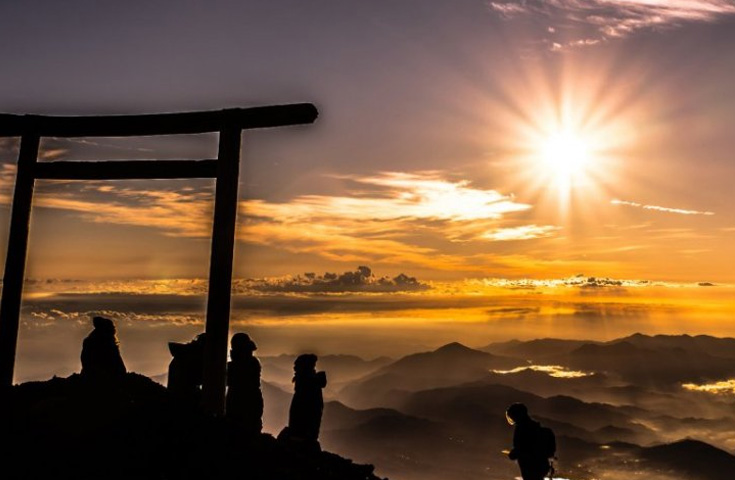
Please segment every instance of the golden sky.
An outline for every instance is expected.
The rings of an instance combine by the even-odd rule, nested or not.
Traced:
[[[422,326],[426,346],[446,337],[431,328],[462,322],[456,335],[474,339],[479,327],[500,318],[510,323],[476,338],[544,333],[597,338],[632,330],[728,333],[735,265],[734,162],[735,6],[728,0],[462,1],[339,2],[339,6],[284,0],[280,2],[213,2],[205,8],[160,1],[144,10],[46,2],[41,10],[10,1],[0,6],[1,106],[11,113],[84,114],[180,111],[307,101],[316,103],[321,115],[313,126],[247,132],[244,136],[235,271],[241,290],[235,312],[237,325],[335,324]],[[130,181],[122,182],[38,182],[31,228],[26,315],[79,318],[116,300],[111,294],[146,299],[142,317],[195,325],[202,305],[186,288],[203,288],[208,269],[213,186],[209,181]],[[41,160],[208,158],[216,154],[216,135],[175,138],[95,139],[45,139]],[[331,273],[355,272],[359,265],[374,271],[366,291],[278,290],[264,293],[246,282],[310,282]],[[0,246],[4,251],[18,139],[0,139]],[[407,292],[393,281],[401,272],[427,287]],[[569,279],[613,279],[601,287],[569,283]],[[518,294],[518,281],[532,282],[533,295]],[[127,318],[131,302],[117,302],[119,319]],[[75,305],[68,294],[89,296]],[[579,319],[605,319],[590,326]]]

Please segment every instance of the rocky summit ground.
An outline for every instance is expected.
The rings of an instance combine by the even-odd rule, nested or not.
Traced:
[[[222,419],[209,418],[197,411],[177,407],[164,387],[141,375],[129,373],[118,385],[103,387],[89,384],[79,375],[17,385],[3,394],[0,446],[4,444],[0,474],[2,479],[176,479],[333,480],[378,480],[371,465],[360,465],[332,453],[286,445],[267,433],[248,439]]]

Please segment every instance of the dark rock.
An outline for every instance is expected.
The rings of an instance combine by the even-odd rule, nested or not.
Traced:
[[[258,480],[304,480],[309,479],[338,480],[378,480],[371,465],[359,465],[332,453],[311,449],[296,449],[266,434],[246,435],[223,419],[212,419],[193,409],[177,407],[164,387],[141,375],[128,372],[118,384],[102,388],[88,383],[79,375],[17,385],[5,393],[0,443],[7,445],[0,475],[4,480],[15,479],[220,479],[244,478]]]

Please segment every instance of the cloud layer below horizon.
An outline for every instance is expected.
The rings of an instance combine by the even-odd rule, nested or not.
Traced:
[[[368,274],[367,267],[340,274],[306,274],[276,278],[237,280],[233,297],[231,332],[246,331],[256,336],[263,355],[309,351],[358,354],[368,358],[432,348],[456,340],[472,346],[513,338],[564,337],[604,340],[637,332],[735,335],[731,285],[708,286],[582,276],[547,280],[486,278],[456,282],[426,282],[407,276],[392,279]],[[168,361],[167,341],[185,341],[204,329],[206,281],[182,279],[169,281],[145,280],[93,284],[80,281],[34,281],[27,285],[19,341],[19,374],[23,379],[48,377],[50,373],[65,374],[77,368],[79,347],[94,315],[104,315],[117,321],[126,357],[133,369],[149,374],[160,374]]]

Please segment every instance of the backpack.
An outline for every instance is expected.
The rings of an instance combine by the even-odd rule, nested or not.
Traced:
[[[551,458],[555,457],[556,451],[556,441],[554,431],[547,427],[541,426],[538,431],[537,444],[539,454],[546,458]]]

